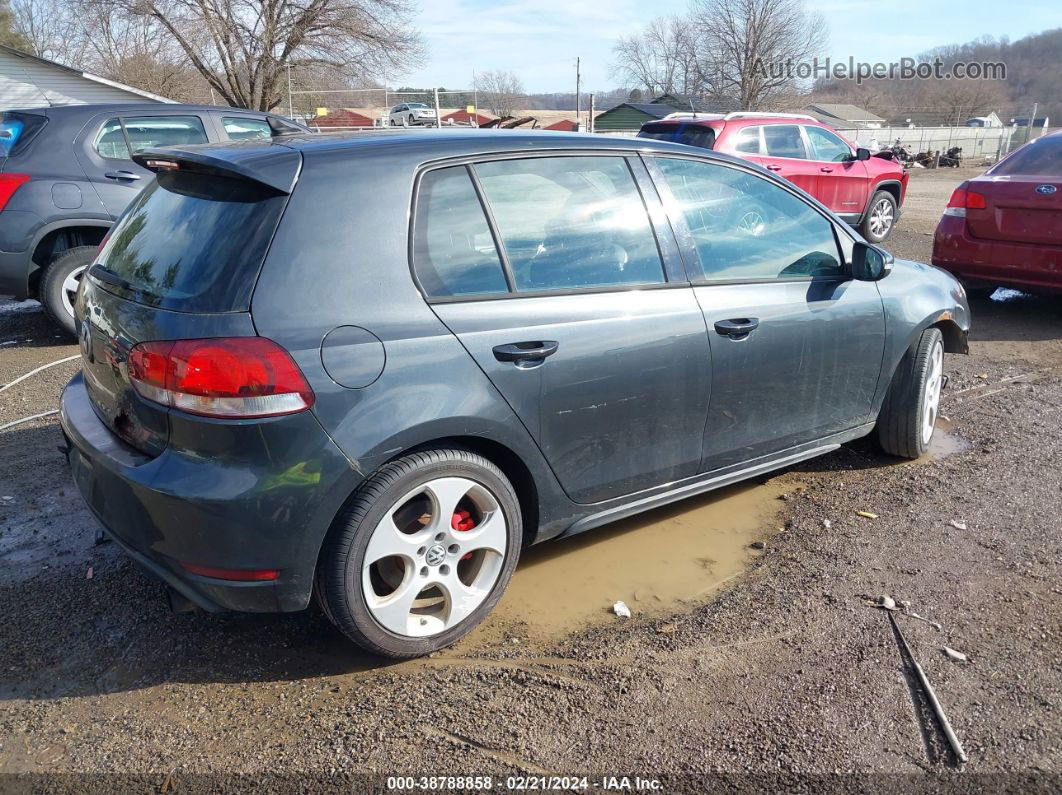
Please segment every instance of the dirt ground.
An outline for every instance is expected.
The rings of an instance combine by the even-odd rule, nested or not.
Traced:
[[[623,788],[608,775],[659,779],[662,791],[818,789],[1059,791],[1062,781],[1062,584],[1059,551],[1062,523],[1062,301],[1004,291],[975,305],[971,356],[947,356],[941,437],[930,455],[915,463],[895,463],[866,439],[767,479],[664,509],[571,540],[529,549],[498,612],[458,647],[422,660],[395,664],[363,656],[314,611],[284,616],[171,614],[160,588],[110,544],[93,546],[94,525],[71,484],[54,415],[0,431],[0,789],[37,785],[149,791],[280,788],[387,789],[387,781],[362,775],[491,775],[495,788],[536,782],[506,776],[587,775],[592,791]],[[38,308],[0,300],[0,385],[77,350],[56,335]],[[914,172],[904,217],[887,246],[899,256],[928,261],[933,228],[962,171]],[[897,622],[970,758],[960,766],[943,740],[885,612],[867,605],[880,593],[911,601],[911,609],[940,627],[899,614]],[[48,368],[0,394],[0,425],[53,408],[77,361]],[[11,773],[137,773],[141,778],[18,778]],[[614,599],[626,600],[635,616],[623,621],[609,612]],[[949,660],[944,645],[966,654],[966,663]]]

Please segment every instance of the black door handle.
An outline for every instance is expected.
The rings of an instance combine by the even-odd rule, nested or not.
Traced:
[[[715,322],[714,327],[717,333],[732,339],[743,339],[758,327],[759,323],[759,318],[737,318],[725,320]]]
[[[141,179],[141,176],[130,171],[124,170],[117,170],[119,171],[105,172],[105,177],[115,180],[126,180],[133,181]]]
[[[525,362],[540,361],[553,354],[559,349],[558,341],[545,341],[533,341],[513,343],[495,346],[492,351],[496,359],[505,362],[514,362],[518,363]]]

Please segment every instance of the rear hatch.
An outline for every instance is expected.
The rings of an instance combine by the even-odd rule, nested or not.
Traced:
[[[982,239],[1043,245],[1062,246],[1062,137],[1053,136],[1034,141],[1003,161],[986,175],[969,182],[968,192],[984,196],[984,200],[967,198],[967,227],[971,236]]]
[[[158,171],[158,177],[133,202],[107,237],[79,292],[75,310],[86,387],[97,415],[124,441],[147,454],[156,455],[166,446],[169,435],[168,408],[139,397],[130,382],[128,366],[130,351],[139,343],[148,341],[255,336],[248,309],[255,282],[297,176],[301,160],[299,153],[285,147],[258,144],[219,149],[149,151],[136,156],[140,164]],[[257,152],[260,158],[240,157]]]

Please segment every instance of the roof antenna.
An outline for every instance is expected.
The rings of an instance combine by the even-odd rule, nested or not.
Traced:
[[[692,98],[688,97],[688,101],[690,106],[691,112],[695,120],[697,111],[695,110],[694,105]]]

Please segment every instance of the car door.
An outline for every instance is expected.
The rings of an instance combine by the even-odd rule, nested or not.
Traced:
[[[82,130],[75,143],[75,151],[89,179],[110,215],[117,217],[154,175],[130,159],[132,153],[148,147],[190,143],[207,143],[209,139],[203,118],[197,114],[184,111],[171,113],[119,114],[102,114]]]
[[[810,154],[819,166],[818,189],[814,195],[831,210],[842,215],[861,214],[868,198],[868,172],[865,164],[855,158],[852,147],[837,135],[823,128],[805,124],[804,129]]]
[[[763,125],[763,139],[764,151],[759,160],[764,167],[778,174],[812,195],[817,197],[819,171],[819,164],[810,160],[804,138],[799,125],[794,124],[774,125]]]
[[[414,263],[418,282],[439,317],[459,339],[534,438],[565,491],[575,502],[595,503],[697,474],[709,389],[710,361],[703,316],[687,281],[654,195],[649,199],[658,219],[651,223],[634,169],[640,169],[642,184],[653,190],[639,159],[617,156],[561,156],[512,158],[428,170],[419,178],[414,223]]]
[[[884,352],[885,330],[883,306],[875,283],[849,279],[836,224],[797,193],[739,166],[690,159],[656,156],[655,167],[673,222],[680,226],[689,256],[701,271],[694,281],[694,292],[703,311],[712,349],[712,390],[703,446],[705,471],[736,465],[855,428],[871,420],[872,404]]]

